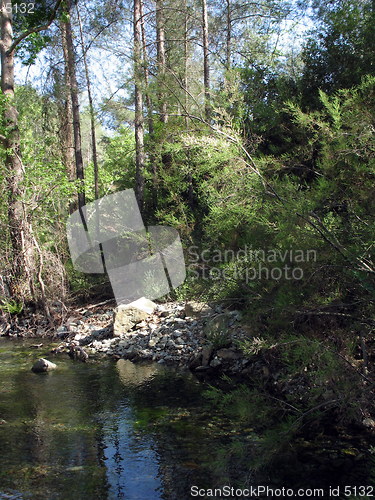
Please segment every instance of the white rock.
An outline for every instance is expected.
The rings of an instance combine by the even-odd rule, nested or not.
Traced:
[[[137,324],[140,323],[156,310],[157,305],[151,301],[145,298],[141,298],[131,303],[118,306],[115,311],[114,330],[114,336],[118,336],[127,332]]]

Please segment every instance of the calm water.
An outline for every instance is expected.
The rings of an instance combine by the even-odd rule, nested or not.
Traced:
[[[208,388],[191,374],[155,365],[135,365],[126,360],[80,363],[63,356],[55,358],[48,354],[49,348],[34,350],[28,347],[31,342],[18,342],[0,339],[0,498],[49,500],[58,499],[67,500],[72,499],[183,500],[191,498],[190,487],[196,485],[205,489],[228,484],[240,485],[249,484],[256,475],[262,441],[252,428],[246,428],[218,413],[202,393]],[[365,453],[369,446],[363,443],[351,452],[351,443],[339,444],[338,449],[328,449],[325,441],[323,454],[323,443],[293,443],[256,477],[259,484],[318,487],[333,484],[362,484],[370,480],[371,456]],[[57,370],[48,374],[35,374],[30,371],[33,361],[43,355],[59,364]],[[345,446],[346,452],[339,452]]]

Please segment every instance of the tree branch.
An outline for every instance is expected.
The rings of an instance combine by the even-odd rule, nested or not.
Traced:
[[[62,0],[57,0],[57,1],[54,8],[52,13],[47,23],[46,24],[35,28],[31,28],[23,33],[16,39],[13,42],[11,46],[8,51],[8,55],[9,54],[14,51],[18,44],[26,38],[31,34],[47,30],[55,19],[59,7],[62,2]]]

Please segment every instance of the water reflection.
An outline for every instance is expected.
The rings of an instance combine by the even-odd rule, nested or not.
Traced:
[[[147,382],[151,379],[158,373],[160,373],[160,365],[154,364],[135,364],[128,360],[121,359],[117,361],[116,366],[121,382],[126,386],[139,386]]]
[[[62,357],[55,359],[58,369],[48,374],[35,374],[30,371],[34,358],[48,354],[49,348],[37,353],[27,348],[27,344],[0,340],[0,499],[63,500],[184,500],[190,497],[190,488],[193,484],[206,489],[230,484],[242,486],[264,448],[264,435],[258,436],[248,424],[243,425],[234,413],[229,417],[216,409],[202,394],[204,387],[193,375],[157,365],[138,365],[125,360],[81,363]],[[259,484],[313,486],[329,485],[331,481],[367,484],[369,475],[366,456],[343,453],[337,448],[330,451],[328,442],[315,442],[288,443],[287,450],[280,452],[258,478]],[[355,439],[353,446],[362,450],[371,445]],[[358,474],[358,468],[363,472],[363,477],[350,476],[350,470]],[[348,443],[342,443],[339,448],[348,449]]]
[[[198,383],[191,377],[176,374],[158,365],[137,365],[124,360],[82,364],[62,357],[56,359],[58,370],[45,374],[34,374],[30,370],[35,357],[48,356],[49,347],[37,353],[28,349],[27,342],[11,342],[0,339],[0,417],[5,423],[0,428],[0,498],[26,498],[42,500],[97,499],[157,500],[174,498],[171,463],[176,459],[173,453],[173,431],[163,440],[164,427],[157,426],[172,408],[179,409],[191,395],[191,405],[199,392]]]
[[[149,499],[161,499],[161,482],[159,478],[159,456],[154,450],[155,445],[152,439],[135,431],[132,426],[134,422],[134,414],[129,406],[123,405],[115,413],[107,414],[103,417],[102,437],[104,448],[105,463],[107,472],[107,479],[109,486],[109,498],[142,500]]]

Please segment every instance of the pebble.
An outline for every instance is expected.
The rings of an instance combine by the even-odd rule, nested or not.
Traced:
[[[85,322],[74,317],[75,326],[74,338],[92,352],[103,353],[117,358],[142,359],[152,360],[161,364],[166,363],[177,363],[181,366],[190,366],[192,360],[198,357],[203,348],[207,348],[209,343],[203,332],[206,324],[210,317],[200,318],[185,316],[185,306],[177,303],[168,303],[158,307],[154,313],[140,323],[132,330],[119,336],[112,337],[113,311],[83,312]],[[223,366],[235,365],[240,372],[248,362],[246,360],[235,362],[231,358],[233,353],[229,352],[226,360],[214,355],[210,363],[201,370]],[[239,320],[240,314],[237,310],[229,313],[229,322],[234,324]],[[238,324],[230,328],[232,336],[240,337]],[[63,325],[58,331],[68,333],[68,329]],[[212,316],[218,313],[222,313],[222,309],[215,308],[216,312],[212,311]],[[213,354],[220,348],[213,349]]]

